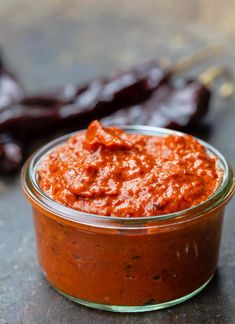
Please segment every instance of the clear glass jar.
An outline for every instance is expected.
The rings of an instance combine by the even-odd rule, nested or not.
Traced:
[[[69,138],[71,133],[51,142],[38,151],[26,162],[22,172],[22,181],[23,189],[33,208],[39,262],[44,275],[52,286],[65,296],[76,302],[94,308],[120,312],[137,312],[155,310],[175,305],[188,299],[200,292],[212,278],[217,264],[224,210],[226,204],[234,192],[234,179],[232,170],[223,156],[215,149],[203,141],[199,141],[207,148],[208,153],[217,157],[218,165],[223,171],[223,178],[217,191],[206,201],[189,209],[175,213],[159,216],[136,218],[124,218],[93,215],[77,211],[66,207],[52,200],[43,193],[37,182],[37,168],[42,157]],[[127,132],[163,136],[173,134],[183,135],[181,133],[165,129],[143,126],[127,126],[122,128]]]

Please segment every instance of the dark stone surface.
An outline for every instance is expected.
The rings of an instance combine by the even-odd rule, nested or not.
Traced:
[[[25,82],[26,88],[32,90],[74,81],[81,81],[97,75],[110,73],[118,67],[126,67],[144,57],[166,56],[177,58],[189,53],[204,44],[216,41],[224,43],[227,51],[220,60],[232,68],[233,57],[232,34],[225,34],[221,31],[215,31],[213,27],[204,26],[194,19],[194,7],[185,4],[193,4],[193,1],[183,1],[185,8],[177,11],[180,19],[161,18],[156,7],[149,6],[149,10],[138,1],[128,5],[120,5],[118,1],[111,2],[102,0],[99,8],[95,1],[85,1],[73,2],[53,1],[46,5],[28,5],[26,1],[3,1],[3,9],[0,14],[0,39],[7,55]],[[234,199],[229,205],[226,211],[219,265],[216,276],[204,291],[188,302],[167,310],[141,314],[116,314],[89,309],[66,300],[51,288],[44,279],[39,269],[36,258],[34,234],[30,207],[22,193],[18,176],[0,176],[0,324],[7,324],[118,323],[188,323],[235,323],[235,230]],[[222,100],[217,98],[213,103],[208,121],[210,127],[205,127],[196,131],[199,137],[206,139],[220,150],[235,164],[235,122],[234,99]],[[188,15],[193,22],[185,25]],[[168,11],[176,10],[169,6]]]

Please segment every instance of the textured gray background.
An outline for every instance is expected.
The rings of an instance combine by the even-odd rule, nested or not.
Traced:
[[[220,3],[212,0],[146,1],[91,0],[69,1],[55,0],[37,2],[9,0],[2,0],[0,4],[0,41],[9,60],[24,81],[27,89],[32,91],[73,81],[81,82],[97,75],[110,74],[118,68],[125,68],[142,58],[167,56],[174,60],[205,44],[220,43],[225,46],[225,53],[219,60],[234,70],[234,60],[235,20],[233,15],[235,4],[233,0],[227,0]],[[19,183],[19,176],[1,176],[0,181],[0,324],[7,324],[115,323],[235,323],[235,234],[234,199],[229,205],[226,212],[218,273],[205,291],[186,303],[164,311],[133,315],[123,314],[115,314],[89,309],[72,303],[55,292],[44,280],[37,265],[34,236],[30,206],[24,198]],[[206,139],[220,150],[235,164],[235,126],[234,99],[222,100],[215,97],[208,120],[212,127],[206,127],[198,133],[200,137]],[[199,73],[201,68],[192,72]]]

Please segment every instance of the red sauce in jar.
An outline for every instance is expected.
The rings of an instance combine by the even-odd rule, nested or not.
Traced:
[[[117,128],[111,127],[105,128],[97,121],[93,121],[86,131],[77,133],[63,144],[55,149],[42,159],[38,169],[38,183],[42,190],[52,199],[68,207],[81,211],[102,216],[137,217],[168,214],[189,208],[202,202],[212,195],[218,186],[220,178],[218,174],[215,158],[208,155],[205,148],[194,138],[188,135],[182,136],[175,135],[161,136],[153,136],[137,134],[129,134]]]
[[[209,281],[216,270],[223,217],[224,203],[209,211],[205,208],[189,211],[181,217],[147,220],[144,216],[161,215],[187,209],[208,199],[218,187],[221,177],[216,158],[209,155],[203,145],[191,136],[185,135],[152,136],[140,134],[129,134],[117,128],[106,128],[95,121],[85,130],[74,135],[68,140],[42,157],[37,172],[39,186],[52,199],[73,209],[99,215],[98,217],[79,215],[80,219],[68,219],[59,213],[59,207],[56,212],[30,198],[33,206],[39,262],[46,277],[53,286],[74,300],[93,302],[99,309],[100,305],[135,306],[145,309],[146,305],[156,305],[170,301],[184,301],[180,297],[188,298]],[[124,217],[133,217],[133,219],[102,219],[102,215]],[[79,221],[89,219],[89,223]],[[140,221],[134,217],[143,217]]]

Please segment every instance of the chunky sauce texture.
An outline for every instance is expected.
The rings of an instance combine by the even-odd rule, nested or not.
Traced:
[[[219,182],[219,175],[216,164],[216,159],[208,155],[205,149],[197,140],[190,136],[169,135],[165,137],[126,133],[118,128],[110,127],[105,128],[97,121],[93,121],[85,132],[77,133],[42,159],[38,169],[38,183],[42,190],[52,199],[66,206],[77,210],[102,216],[137,217],[168,214],[186,209],[204,201],[215,192]]]

